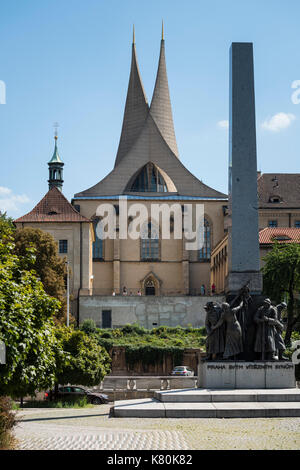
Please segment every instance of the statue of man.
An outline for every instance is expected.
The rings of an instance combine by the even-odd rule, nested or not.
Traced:
[[[206,343],[206,350],[207,354],[206,359],[217,359],[222,357],[225,347],[225,333],[224,328],[218,328],[217,330],[213,330],[213,328],[218,322],[220,318],[222,310],[218,303],[212,302],[208,302],[205,306],[206,313],[205,326],[207,334]]]
[[[262,306],[258,308],[257,312],[254,316],[254,321],[257,325],[256,337],[255,340],[254,351],[261,353],[262,360],[275,360],[276,347],[275,340],[277,324],[277,312],[275,307],[271,305],[270,299],[266,298],[263,302]]]
[[[284,351],[286,348],[285,343],[282,337],[282,333],[284,328],[284,326],[281,320],[281,314],[283,310],[288,306],[285,302],[282,302],[276,306],[277,317],[277,321],[275,337],[275,345],[276,349],[278,352],[278,359],[281,360],[287,360],[289,359],[283,356]]]

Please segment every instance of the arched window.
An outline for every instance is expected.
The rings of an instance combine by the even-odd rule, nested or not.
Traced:
[[[93,223],[94,232],[95,240],[93,243],[93,261],[103,261],[104,259],[104,241],[103,239],[99,237],[99,228],[99,226],[97,231],[97,225],[99,221],[99,218],[94,218]]]
[[[130,191],[135,192],[166,192],[168,191],[166,183],[161,173],[158,169],[157,166],[152,163],[148,163],[139,172],[131,186]]]
[[[204,217],[204,242],[203,246],[199,251],[199,261],[203,262],[207,262],[210,261],[211,255],[211,227],[208,220]]]
[[[142,227],[141,232],[141,260],[146,261],[152,261],[159,260],[159,231],[156,225],[152,222],[145,222]]]

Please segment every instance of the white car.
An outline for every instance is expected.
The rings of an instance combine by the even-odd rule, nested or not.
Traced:
[[[172,370],[171,375],[176,376],[194,376],[194,371],[188,367],[186,366],[177,366]]]

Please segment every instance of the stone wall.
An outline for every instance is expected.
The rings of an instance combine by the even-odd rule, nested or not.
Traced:
[[[112,367],[110,376],[167,376],[171,374],[173,367],[181,364],[174,364],[173,356],[169,354],[165,354],[162,363],[157,363],[153,365],[147,365],[137,361],[132,368],[126,362],[125,347],[121,347],[117,346],[112,348],[110,355],[112,359]],[[191,368],[194,372],[196,377],[198,369],[199,358],[205,356],[199,349],[193,348],[184,350],[182,361],[182,364]]]
[[[221,302],[225,301],[223,296],[146,296],[141,297],[137,296],[80,296],[79,322],[81,323],[87,319],[93,319],[98,327],[102,327],[102,310],[111,310],[112,320],[112,327],[121,327],[127,324],[139,323],[139,325],[149,329],[162,325],[167,326],[181,326],[186,327],[190,325],[194,327],[202,327],[205,323],[205,314],[204,305],[209,301],[213,301]]]

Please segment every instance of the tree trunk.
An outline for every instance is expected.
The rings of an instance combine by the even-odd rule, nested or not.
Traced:
[[[23,397],[20,397],[20,405],[22,409],[23,407],[23,403],[24,405],[23,401]]]

